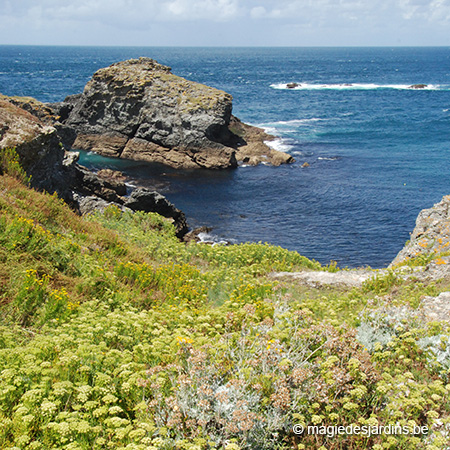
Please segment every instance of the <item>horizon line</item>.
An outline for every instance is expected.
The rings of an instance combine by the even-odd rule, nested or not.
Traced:
[[[267,48],[293,49],[310,48],[325,48],[323,49],[340,48],[450,48],[450,45],[366,45],[300,45],[296,46],[290,45],[275,45],[271,46],[263,45],[116,45],[82,44],[0,44],[0,47],[80,47],[93,48],[97,47],[108,48],[231,48],[235,49],[252,48]]]

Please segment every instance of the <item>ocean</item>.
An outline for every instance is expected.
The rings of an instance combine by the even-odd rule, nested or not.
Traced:
[[[32,96],[43,102],[62,101],[67,95],[79,93],[96,70],[125,59],[147,56],[172,67],[173,73],[226,91],[233,95],[233,113],[245,122],[262,127],[279,138],[272,145],[293,155],[296,163],[279,167],[262,166],[223,171],[177,171],[163,166],[103,158],[89,152],[81,155],[82,163],[92,168],[108,167],[121,170],[129,176],[132,184],[155,187],[186,214],[191,227],[205,225],[213,228],[211,235],[217,240],[267,242],[297,251],[324,264],[334,261],[341,267],[369,266],[379,268],[389,264],[408,239],[419,210],[430,207],[450,191],[450,48],[227,48],[65,47],[0,46],[0,92],[6,95]],[[423,89],[410,89],[413,84],[427,84]],[[298,83],[296,89],[287,89],[286,83]]]

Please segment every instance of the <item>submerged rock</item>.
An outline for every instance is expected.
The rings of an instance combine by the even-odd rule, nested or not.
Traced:
[[[64,102],[51,105],[62,126],[76,132],[73,148],[94,151],[102,155],[161,163],[177,168],[194,168],[223,169],[236,167],[244,146],[246,152],[258,157],[265,153],[269,163],[278,164],[291,161],[292,157],[281,152],[274,152],[264,144],[265,136],[259,136],[262,130],[246,125],[241,134],[236,134],[230,125],[234,120],[232,116],[232,96],[223,91],[184,79],[171,73],[171,69],[149,58],[140,58],[117,63],[97,71],[86,85],[83,93],[68,97]]]

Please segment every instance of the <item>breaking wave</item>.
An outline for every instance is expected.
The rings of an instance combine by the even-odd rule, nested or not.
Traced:
[[[438,85],[428,84],[385,84],[363,83],[347,83],[325,84],[317,84],[300,82],[298,83],[276,83],[271,85],[272,89],[286,90],[369,90],[384,89],[407,90],[448,90],[449,88]]]

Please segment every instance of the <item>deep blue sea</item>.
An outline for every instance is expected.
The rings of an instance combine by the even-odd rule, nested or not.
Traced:
[[[233,112],[242,120],[265,128],[280,138],[274,145],[294,155],[297,163],[280,167],[243,167],[228,171],[177,171],[160,166],[102,158],[91,154],[82,154],[82,163],[94,168],[105,166],[121,169],[136,183],[156,187],[186,214],[191,227],[206,225],[212,227],[214,236],[237,241],[265,241],[291,249],[325,264],[335,259],[340,266],[385,266],[392,260],[408,238],[420,210],[431,206],[450,192],[450,48],[147,48],[75,47],[26,47],[0,46],[0,92],[7,95],[32,96],[44,102],[60,101],[70,94],[79,93],[96,69],[124,59],[147,56],[172,67],[174,74],[225,90],[234,96]],[[408,89],[412,84],[427,84],[427,89]],[[292,81],[301,85],[291,90],[284,85]],[[301,167],[304,162],[311,164],[306,168]]]

